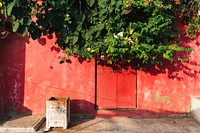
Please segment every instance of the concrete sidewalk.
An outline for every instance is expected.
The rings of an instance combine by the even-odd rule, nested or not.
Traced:
[[[45,117],[42,115],[17,115],[15,116],[14,116],[10,118],[9,117],[0,121],[0,133],[14,132],[21,133],[30,132],[34,132],[38,130],[39,130],[39,129],[44,122],[45,121]]]
[[[200,123],[198,122],[194,119],[190,117],[172,118],[150,118],[138,119],[122,117],[118,117],[114,118],[105,118],[85,119],[72,119],[67,130],[65,130],[61,128],[52,128],[49,133],[112,133],[163,133],[200,133]],[[37,132],[41,132],[43,131],[39,131]]]
[[[125,117],[119,116],[121,117],[101,117],[93,119],[85,117],[72,117],[67,130],[60,128],[51,128],[49,132],[52,133],[200,133],[200,123],[194,119],[188,116],[183,116],[168,118],[141,118]],[[36,132],[34,131],[37,127],[38,131],[35,133],[41,133],[44,131],[45,127],[45,121],[43,121],[44,116],[24,116],[22,117],[15,117],[8,120],[2,123],[1,124],[0,129],[0,133],[25,133]],[[41,124],[40,122],[42,119],[43,123]]]

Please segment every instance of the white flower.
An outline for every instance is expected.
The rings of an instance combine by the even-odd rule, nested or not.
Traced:
[[[121,37],[123,37],[123,32],[119,32],[117,35]]]
[[[91,51],[91,48],[87,48],[87,51]]]
[[[118,36],[114,34],[114,38],[118,38]]]

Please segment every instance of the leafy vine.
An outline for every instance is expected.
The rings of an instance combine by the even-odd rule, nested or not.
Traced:
[[[56,43],[69,55],[77,54],[85,58],[102,60],[110,64],[122,62],[130,62],[133,60],[138,60],[143,64],[163,64],[160,60],[162,58],[172,61],[177,59],[184,60],[189,60],[173,54],[177,52],[191,52],[192,49],[180,46],[175,43],[180,34],[177,24],[178,19],[184,19],[185,23],[188,27],[185,35],[195,38],[200,27],[200,4],[199,6],[200,0],[116,0],[52,0],[45,0],[41,1],[37,0],[0,0],[0,7],[2,16],[0,20],[0,26],[2,27],[1,34],[5,36],[11,27],[13,32],[17,32],[23,36],[27,35],[34,40],[40,38],[41,36],[55,33],[58,37]],[[61,59],[65,60],[66,58]]]

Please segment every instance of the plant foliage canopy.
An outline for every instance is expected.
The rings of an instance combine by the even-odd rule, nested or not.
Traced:
[[[58,37],[56,43],[69,55],[77,54],[85,58],[102,60],[110,64],[122,62],[130,62],[133,60],[138,60],[143,64],[151,63],[152,64],[161,64],[160,59],[163,58],[172,61],[176,59],[184,59],[173,55],[177,52],[191,52],[190,48],[183,47],[176,44],[176,39],[180,36],[180,32],[177,27],[177,20],[183,18],[185,22],[188,26],[186,34],[194,38],[200,27],[199,19],[200,9],[200,0],[45,0],[41,1],[37,0],[0,0],[0,7],[2,16],[0,20],[1,34],[5,35],[9,30],[11,28],[13,32],[16,32],[23,36],[27,35],[34,40],[39,38],[44,35],[50,35],[55,33]]]

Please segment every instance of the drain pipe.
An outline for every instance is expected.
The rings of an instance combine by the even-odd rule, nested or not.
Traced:
[[[94,109],[97,110],[98,110],[97,101],[97,59],[95,57],[95,92],[94,96],[95,94],[94,105]]]
[[[137,64],[138,64],[136,60],[136,94],[135,93],[136,99],[136,111],[138,108],[138,65]]]

